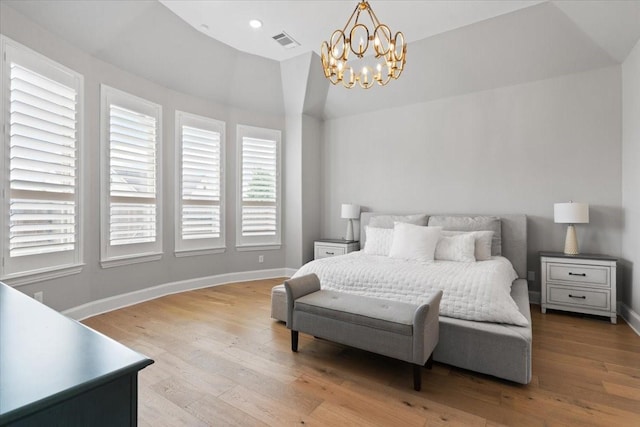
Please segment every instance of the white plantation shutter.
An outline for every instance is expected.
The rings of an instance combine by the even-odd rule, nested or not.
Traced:
[[[222,171],[224,123],[219,121],[179,111],[176,114],[179,167],[178,227],[176,235],[176,251],[204,250],[224,247],[223,217],[221,208],[223,199],[222,183],[223,179]]]
[[[160,159],[160,129],[161,111],[160,106],[112,88],[102,85],[103,154],[105,158],[102,174],[103,187],[102,228],[103,243],[102,252],[103,267],[120,264],[110,264],[110,260],[120,260],[153,255],[153,259],[157,259],[157,255],[161,250],[161,242],[159,229],[160,219],[160,175],[159,171]]]
[[[74,202],[47,200],[16,199],[12,198],[10,204],[10,236],[9,257],[15,257],[63,251],[71,251],[75,249],[76,237],[76,218]]]
[[[182,126],[182,197],[183,201],[182,232],[183,239],[215,238],[220,236],[220,212],[219,208],[220,196],[220,133],[207,131],[187,126]]]
[[[10,219],[9,256],[14,257],[61,251],[74,250],[76,237],[75,195],[76,179],[76,90],[53,81],[15,63],[10,63],[10,86]]]
[[[81,100],[82,77],[47,59],[2,38],[4,86],[8,92],[3,120],[8,136],[4,148],[8,154],[8,177],[8,191],[4,195],[3,209],[8,210],[8,220],[2,227],[7,230],[8,244],[3,251],[3,276],[18,275],[22,273],[55,269],[79,263],[78,175],[79,115]]]
[[[273,236],[277,233],[276,214],[277,189],[276,168],[277,145],[275,140],[266,140],[244,137],[242,143],[242,236]]]
[[[280,131],[240,126],[238,132],[241,144],[241,161],[240,228],[238,238],[240,245],[267,245],[280,243],[280,196],[279,155]]]
[[[154,242],[156,237],[156,208],[155,204],[156,192],[156,118],[111,104],[109,114],[110,118],[109,127],[110,193],[111,199],[109,240],[111,245],[122,245],[149,242]]]

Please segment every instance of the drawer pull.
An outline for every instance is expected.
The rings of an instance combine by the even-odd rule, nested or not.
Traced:
[[[569,294],[568,296],[571,298],[582,299],[586,299],[586,296],[577,296]]]
[[[569,272],[568,274],[571,276],[577,276],[586,277],[586,273],[575,273]]]
[[[328,255],[335,255],[335,253],[333,252],[326,251],[325,253]]]

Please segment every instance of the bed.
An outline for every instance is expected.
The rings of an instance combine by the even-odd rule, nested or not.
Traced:
[[[526,215],[502,215],[498,217],[447,215],[428,216],[424,215],[414,215],[417,225],[441,225],[444,229],[470,231],[486,229],[488,223],[495,229],[491,261],[484,263],[474,263],[478,266],[494,262],[502,268],[501,262],[508,264],[513,274],[510,295],[506,296],[517,313],[511,313],[511,318],[496,317],[497,321],[479,321],[465,319],[445,307],[440,317],[440,341],[434,353],[434,360],[451,365],[523,384],[529,383],[531,379],[531,321],[526,276],[527,272],[526,259],[527,250],[526,227]],[[301,268],[297,274],[302,274],[311,271],[324,274],[327,288],[339,286],[338,290],[365,295],[381,297],[379,289],[364,286],[358,287],[361,278],[374,268],[366,264],[367,258],[364,254],[352,253],[335,259],[309,263]],[[406,283],[405,289],[394,288],[395,295],[390,294],[389,299],[418,298],[410,284],[412,266],[399,265],[397,269],[401,284]],[[360,221],[360,239],[362,249],[367,244],[366,226],[373,222],[377,226],[394,218],[388,214],[363,212]],[[284,290],[276,286],[272,292],[272,317],[283,322],[286,317],[284,308],[285,302]],[[334,279],[344,276],[344,272],[331,276],[333,271],[346,268],[350,264],[356,266],[343,284],[336,284]],[[380,258],[379,263],[393,263]],[[382,228],[393,227],[391,222]],[[507,283],[506,293],[510,292]],[[476,268],[474,264],[467,268]],[[492,218],[490,223],[485,221]]]

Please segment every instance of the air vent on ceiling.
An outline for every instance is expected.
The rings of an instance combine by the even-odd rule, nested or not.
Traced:
[[[301,44],[296,41],[289,35],[286,32],[282,31],[281,33],[274,36],[272,38],[282,46],[287,49],[295,48],[296,47],[301,46],[299,45]]]

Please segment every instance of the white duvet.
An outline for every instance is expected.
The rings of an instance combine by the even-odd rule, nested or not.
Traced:
[[[441,289],[443,293],[439,313],[444,316],[470,320],[512,324],[526,326],[529,322],[519,311],[516,304],[510,295],[511,283],[518,277],[509,261],[503,257],[494,257],[490,260],[470,263],[444,261],[418,262],[364,254],[361,250],[346,255],[321,259],[312,261],[303,266],[295,273],[294,277],[314,273],[320,278],[322,288],[378,298],[418,304],[425,302],[430,294]]]

